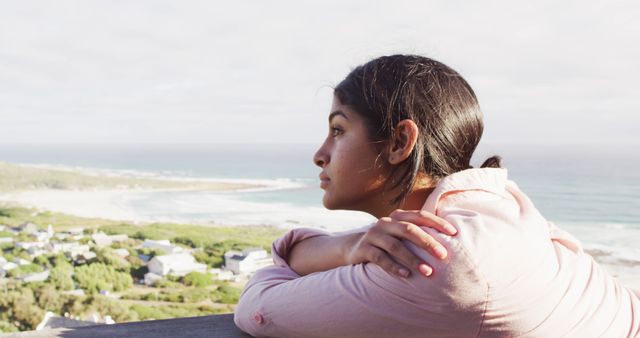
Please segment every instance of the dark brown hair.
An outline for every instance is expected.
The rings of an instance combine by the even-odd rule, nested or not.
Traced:
[[[404,199],[413,185],[419,173],[424,173],[437,180],[456,172],[470,168],[471,157],[479,142],[483,131],[482,114],[474,92],[467,82],[455,71],[442,63],[425,57],[413,55],[394,55],[377,58],[352,70],[342,82],[335,88],[334,93],[339,102],[348,106],[365,119],[370,139],[374,142],[390,140],[397,124],[404,119],[412,119],[419,128],[418,140],[409,158],[394,169],[387,189],[393,189],[402,185],[402,193],[394,198],[393,203],[398,203]],[[500,157],[494,156],[484,162],[482,167],[500,167]]]

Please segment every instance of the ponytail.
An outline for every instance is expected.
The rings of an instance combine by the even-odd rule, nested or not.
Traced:
[[[499,156],[495,155],[485,160],[481,166],[481,168],[501,168],[501,162],[502,158]]]

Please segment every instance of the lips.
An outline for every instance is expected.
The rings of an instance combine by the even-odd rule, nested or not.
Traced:
[[[325,189],[329,183],[330,179],[329,178],[326,174],[322,173],[319,175],[320,183],[320,188]]]

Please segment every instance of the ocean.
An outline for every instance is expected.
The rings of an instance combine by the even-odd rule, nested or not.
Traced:
[[[233,192],[145,192],[123,195],[116,203],[129,209],[141,219],[153,221],[196,222],[234,225],[245,224],[266,224],[286,227],[309,226],[333,230],[343,230],[368,224],[375,220],[364,213],[325,210],[321,204],[322,195],[317,176],[320,170],[311,162],[316,145],[264,144],[260,145],[0,145],[0,161],[23,164],[54,166],[84,170],[97,170],[122,175],[177,178],[202,178],[266,184],[267,188]],[[545,217],[581,240],[587,249],[600,256],[601,260],[630,269],[640,267],[640,157],[640,147],[613,145],[547,145],[481,144],[472,163],[477,167],[488,155],[497,154],[503,157],[503,166],[508,169],[509,175],[531,199]]]

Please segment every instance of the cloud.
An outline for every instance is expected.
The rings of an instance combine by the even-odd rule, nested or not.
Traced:
[[[332,92],[326,87],[337,83],[352,67],[378,55],[398,52],[426,54],[451,65],[462,73],[476,90],[487,118],[487,141],[517,140],[521,142],[638,142],[634,131],[640,127],[636,95],[640,49],[635,42],[640,36],[639,5],[635,2],[585,1],[579,5],[546,1],[525,4],[506,1],[472,2],[400,1],[392,3],[377,1],[326,1],[309,5],[287,0],[265,3],[238,2],[222,4],[206,1],[147,1],[132,2],[39,1],[5,3],[0,14],[0,80],[0,142],[190,142],[319,142],[325,133],[326,113]]]

